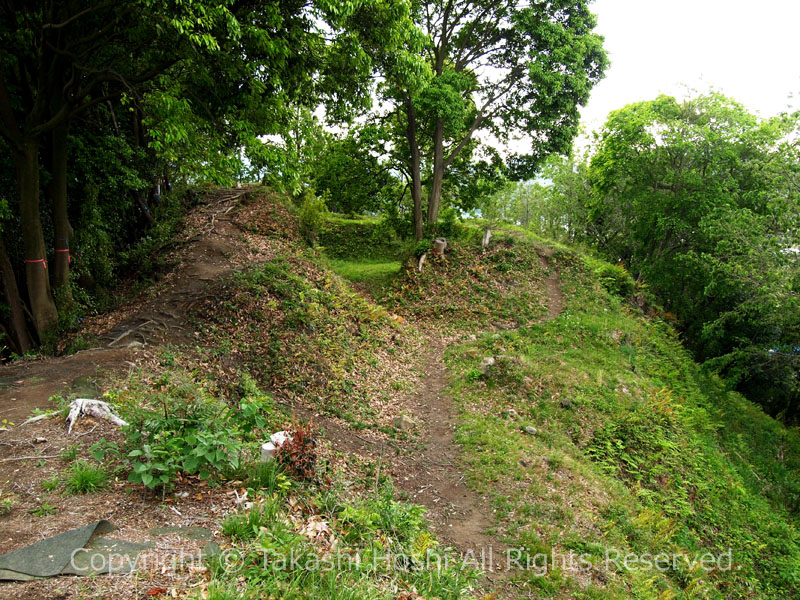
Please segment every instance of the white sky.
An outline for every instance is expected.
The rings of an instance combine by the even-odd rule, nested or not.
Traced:
[[[796,108],[800,99],[800,0],[596,0],[591,6],[598,19],[597,32],[604,36],[611,63],[605,79],[594,88],[588,104],[582,109],[583,125],[588,133],[600,128],[609,112],[632,102],[654,99],[660,92],[682,98],[690,88],[703,92],[713,88],[735,99],[763,117],[771,116],[787,109],[790,102]],[[788,98],[793,91],[797,97],[794,102]]]

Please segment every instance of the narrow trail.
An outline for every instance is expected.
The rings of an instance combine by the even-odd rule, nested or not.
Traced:
[[[489,532],[494,526],[493,512],[486,498],[479,495],[467,485],[460,447],[453,438],[458,424],[458,410],[450,393],[446,366],[443,359],[447,342],[431,334],[424,375],[416,392],[412,398],[414,413],[421,425],[421,450],[405,474],[396,478],[396,484],[410,495],[413,500],[427,506],[436,534],[480,564],[482,560],[487,568],[485,586],[491,591],[496,591],[498,598],[515,597],[505,566],[508,547]],[[540,257],[541,263],[548,273],[544,282],[548,303],[546,320],[556,319],[563,311],[565,303],[560,283],[560,275],[552,260],[552,249],[543,249]]]
[[[424,376],[417,391],[410,399],[415,416],[422,428],[421,449],[416,453],[410,469],[397,483],[399,487],[409,493],[413,500],[425,505],[429,510],[437,533],[447,542],[463,552],[472,552],[480,560],[482,550],[488,553],[491,547],[496,552],[503,549],[494,536],[484,533],[492,526],[491,509],[486,501],[468,487],[460,462],[460,448],[454,439],[458,418],[458,413],[448,389],[449,383],[443,357],[446,345],[444,341],[433,339],[429,348]]]
[[[540,260],[542,267],[549,271],[545,284],[547,292],[548,306],[547,320],[552,320],[558,317],[563,311],[565,304],[560,282],[560,275],[558,269],[553,264],[552,258],[554,254],[553,249],[548,248],[541,251]]]
[[[222,191],[218,199],[196,210],[192,215],[196,220],[196,234],[181,243],[182,248],[177,251],[178,264],[148,296],[131,301],[112,312],[109,320],[97,326],[101,331],[95,342],[96,346],[70,355],[18,361],[0,367],[0,421],[20,422],[29,416],[34,409],[52,408],[49,397],[65,390],[81,395],[91,395],[108,374],[119,373],[134,367],[137,356],[145,344],[166,343],[178,344],[190,340],[192,331],[188,317],[193,305],[216,292],[221,278],[239,268],[244,261],[232,259],[234,251],[241,242],[242,227],[235,218],[237,201],[247,193],[247,189]]]

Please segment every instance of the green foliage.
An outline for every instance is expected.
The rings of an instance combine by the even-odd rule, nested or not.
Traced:
[[[797,116],[784,116],[761,120],[733,101],[716,93],[681,102],[667,96],[625,107],[611,114],[598,140],[589,173],[595,192],[588,201],[587,231],[600,250],[612,260],[622,259],[636,276],[643,278],[668,310],[676,314],[697,357],[774,413],[794,418],[800,406],[797,372],[800,366],[797,350],[800,328],[800,263],[791,249],[798,246],[797,225],[800,220],[798,188]]]
[[[73,444],[64,448],[63,448],[59,454],[59,458],[64,461],[70,462],[75,460],[79,456],[80,452],[80,448],[77,444]]]
[[[250,540],[258,537],[261,533],[262,528],[266,528],[274,523],[280,511],[282,498],[278,496],[262,496],[262,501],[249,510],[239,513],[232,513],[225,517],[221,525],[222,532],[235,540]]]
[[[96,492],[107,487],[109,483],[109,473],[102,467],[93,465],[85,461],[76,461],[71,466],[64,479],[64,486],[66,491],[71,494],[84,494]]]
[[[0,516],[4,516],[10,513],[16,503],[15,500],[7,495],[4,498],[1,490],[0,493]]]
[[[348,219],[337,217],[330,217],[322,227],[319,237],[319,242],[328,256],[343,259],[374,259],[383,258],[397,260],[403,253],[408,245],[399,240],[388,221],[369,218],[355,219]]]
[[[373,260],[367,259],[329,259],[330,267],[334,272],[355,285],[359,289],[366,289],[372,298],[380,298],[395,278],[399,275],[401,268],[401,262],[397,260],[377,259]]]
[[[298,506],[294,499],[281,494],[256,494],[253,508],[228,515],[223,522],[223,533],[231,538],[234,547],[228,553],[238,559],[233,570],[227,570],[221,560],[211,559],[209,566],[212,577],[208,598],[312,597],[339,600],[384,600],[387,596],[386,588],[402,590],[448,600],[467,598],[476,575],[446,550],[442,550],[427,529],[421,507],[394,500],[392,487],[383,485],[368,494],[338,485],[330,488],[306,490],[312,497],[306,506]],[[322,532],[336,536],[339,559],[326,560],[325,550],[292,530],[288,516],[311,523]]]
[[[291,486],[291,482],[284,472],[279,463],[275,460],[267,461],[260,461],[247,466],[246,473],[244,478],[248,488],[252,488],[263,492],[268,496],[272,496],[285,492]]]
[[[301,233],[312,243],[316,243],[319,233],[327,221],[329,216],[329,212],[326,204],[328,193],[318,196],[311,190],[306,190],[301,197],[298,219]]]
[[[249,371],[267,388],[289,394],[302,394],[321,408],[364,427],[374,425],[371,395],[355,382],[360,382],[364,372],[374,370],[376,349],[383,348],[392,353],[402,348],[404,343],[396,334],[386,310],[368,301],[325,268],[325,259],[308,254],[280,253],[268,262],[235,274],[224,286],[217,297],[200,308],[196,314],[204,334],[215,340],[225,340],[234,347],[239,360],[246,362]]]
[[[482,231],[474,226],[464,229],[463,237],[448,244],[446,255],[441,259],[430,254],[420,273],[417,268],[417,256],[429,251],[432,243],[427,239],[419,242],[412,255],[415,259],[407,260],[402,276],[393,283],[392,290],[385,295],[386,305],[399,313],[441,320],[444,327],[454,326],[472,331],[477,327],[493,324],[505,328],[513,328],[537,321],[545,313],[547,301],[544,291],[536,278],[544,269],[536,247],[529,243],[517,244],[515,237],[497,233],[488,249],[482,249],[480,242]]]
[[[634,293],[636,286],[635,282],[624,266],[619,264],[615,265],[606,262],[585,257],[584,259],[589,267],[602,285],[609,293],[624,299],[629,299]]]
[[[194,380],[176,372],[167,372],[152,391],[136,389],[143,397],[133,395],[130,390],[119,399],[121,410],[130,424],[124,428],[126,439],[125,459],[130,462],[129,480],[146,486],[152,489],[169,487],[177,473],[195,474],[204,479],[219,477],[239,467],[245,440],[256,440],[264,429],[272,425],[273,404],[271,398],[258,391],[246,378],[242,388],[249,393],[239,401],[238,410],[214,396],[203,382]]]
[[[58,475],[54,475],[50,477],[42,480],[42,487],[45,491],[50,492],[54,492],[59,488],[61,484],[61,480]]]
[[[328,139],[313,166],[311,181],[316,190],[329,193],[328,207],[336,213],[351,214],[371,213],[381,209],[383,204],[390,200],[397,182],[389,171],[371,151],[371,145],[376,142],[378,132],[368,126],[358,130],[350,131],[346,137],[339,138],[333,137]]]
[[[53,505],[46,501],[41,501],[38,506],[30,510],[29,509],[29,514],[41,518],[57,514],[59,512],[57,508]]]
[[[606,548],[635,552],[694,554],[732,552],[735,569],[706,573],[681,567],[661,572],[618,572],[599,587],[604,597],[629,597],[631,588],[642,598],[675,597],[791,597],[800,587],[795,568],[800,556],[797,528],[800,456],[800,439],[796,430],[787,428],[695,365],[670,326],[636,313],[603,283],[597,261],[562,253],[552,259],[559,271],[566,307],[560,317],[454,348],[447,363],[463,376],[454,380],[454,393],[466,415],[456,439],[464,446],[472,482],[494,502],[501,532],[523,546],[565,552],[570,548],[600,548],[592,553],[603,556]],[[474,377],[482,355],[514,357],[514,377]],[[542,597],[561,597],[577,583],[567,571],[562,579],[526,582]],[[520,427],[530,423],[538,429],[537,435],[519,434]],[[519,413],[518,420],[503,416],[510,406]],[[588,527],[581,518],[590,511],[596,515]]]

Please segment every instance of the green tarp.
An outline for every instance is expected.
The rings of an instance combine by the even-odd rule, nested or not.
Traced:
[[[86,575],[113,573],[126,573],[133,570],[138,552],[153,545],[105,538],[101,536],[115,530],[115,526],[107,520],[100,520],[92,524],[45,539],[25,547],[0,556],[0,580],[21,581],[63,575]]]

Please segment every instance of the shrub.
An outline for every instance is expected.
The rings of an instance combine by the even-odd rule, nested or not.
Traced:
[[[603,287],[610,293],[621,298],[626,299],[630,298],[633,294],[637,285],[634,280],[625,268],[621,265],[614,265],[602,261],[586,258],[586,262],[593,272],[598,278]]]
[[[313,425],[295,425],[288,430],[292,437],[278,447],[275,454],[276,461],[288,474],[301,481],[314,481],[316,474],[317,452]]]
[[[260,430],[269,424],[269,416],[274,407],[270,397],[258,391],[253,381],[244,379],[239,390],[248,394],[239,401],[238,410],[212,395],[203,383],[176,376],[177,381],[171,381],[168,373],[159,384],[160,390],[145,398],[139,397],[126,399],[132,405],[123,406],[123,414],[130,424],[123,429],[126,436],[125,459],[131,462],[130,481],[143,484],[152,489],[168,486],[177,474],[181,472],[206,479],[238,469],[244,440],[256,440],[260,435]]]
[[[301,233],[312,243],[316,242],[319,233],[329,217],[329,213],[326,203],[329,194],[327,192],[321,196],[317,196],[311,190],[307,190],[303,195],[298,218]]]

